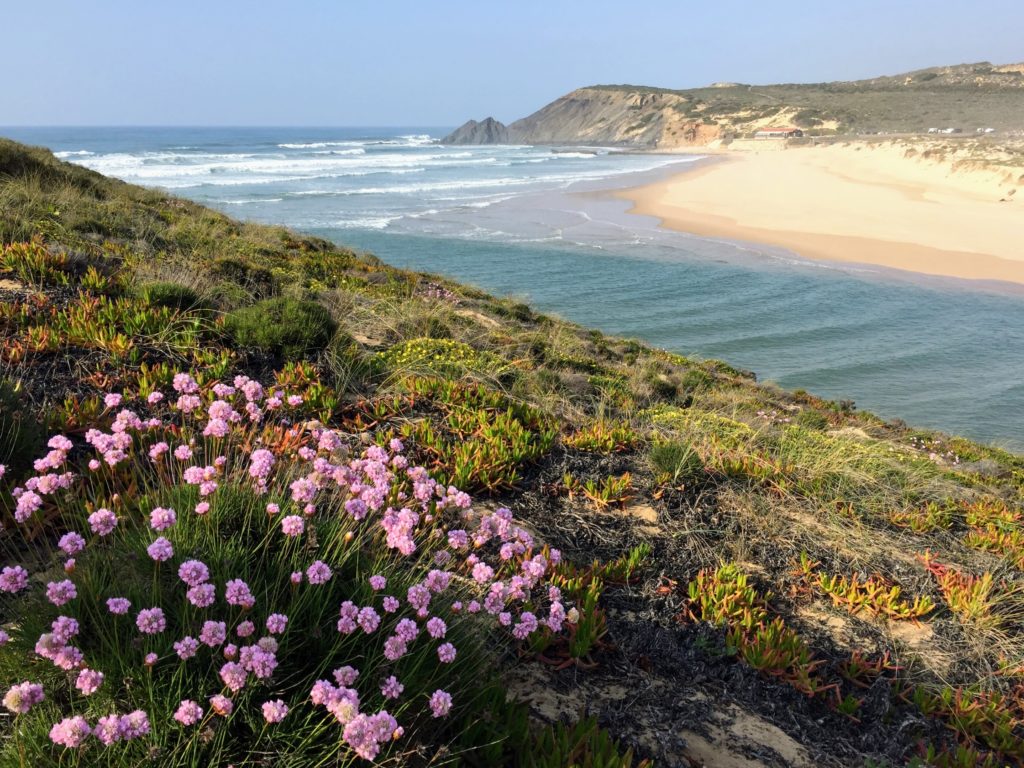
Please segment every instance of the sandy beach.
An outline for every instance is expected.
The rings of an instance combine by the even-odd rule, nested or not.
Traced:
[[[721,152],[705,164],[658,183],[622,192],[621,196],[634,202],[632,212],[660,217],[664,226],[697,235],[763,243],[782,247],[807,258],[878,265],[928,274],[970,279],[1010,281],[1024,284],[1024,188],[1024,168],[982,167],[969,162],[932,159],[903,143],[853,143],[829,146]]]

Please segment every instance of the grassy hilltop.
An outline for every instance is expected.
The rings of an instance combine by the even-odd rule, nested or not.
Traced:
[[[176,372],[190,371],[203,398],[241,374],[294,395],[297,403],[277,431],[245,433],[245,450],[273,444],[279,467],[292,461],[313,421],[340,430],[342,452],[401,438],[406,455],[441,483],[467,492],[485,516],[507,505],[533,541],[510,562],[560,549],[563,561],[547,560],[544,577],[573,609],[560,631],[541,629],[522,641],[503,631],[478,632],[455,607],[445,614],[460,655],[440,672],[455,702],[446,717],[401,709],[404,737],[382,742],[380,764],[495,766],[696,766],[1024,766],[1024,458],[956,437],[910,428],[804,392],[784,392],[722,362],[696,360],[589,330],[442,278],[395,269],[374,258],[280,228],[241,223],[202,206],[119,182],[55,159],[49,152],[0,139],[0,465],[0,565],[23,563],[42,582],[64,578],[52,548],[78,517],[108,503],[125,538],[98,540],[67,571],[81,594],[62,610],[79,619],[86,662],[106,661],[106,682],[95,696],[78,695],[73,675],[43,661],[33,645],[59,611],[28,593],[0,591],[0,685],[45,678],[47,701],[16,717],[0,709],[0,765],[97,765],[98,742],[62,751],[47,736],[53,723],[74,713],[92,722],[112,709],[149,708],[152,744],[116,743],[102,759],[113,765],[365,765],[348,747],[362,737],[342,730],[295,684],[359,657],[365,674],[352,685],[367,702],[392,666],[370,667],[366,645],[332,645],[339,596],[370,601],[364,581],[379,566],[399,585],[408,577],[375,539],[341,514],[306,518],[319,537],[305,541],[337,573],[329,606],[307,601],[289,610],[291,623],[311,628],[302,638],[282,633],[282,665],[252,702],[239,693],[234,716],[204,719],[194,736],[158,686],[183,686],[170,645],[196,617],[168,611],[169,639],[129,633],[118,642],[126,657],[153,649],[161,659],[140,675],[114,653],[85,597],[120,579],[144,601],[179,584],[127,547],[144,547],[145,514],[172,497],[180,520],[167,536],[180,553],[210,551],[225,574],[239,562],[287,579],[288,558],[314,555],[253,533],[267,520],[263,503],[224,470],[209,518],[187,510],[201,498],[194,488],[175,487],[145,459],[88,470],[87,431],[123,428],[122,406],[143,411],[152,392],[174,393]],[[32,466],[53,434],[69,435],[74,448],[56,449],[95,494],[88,498],[55,494],[24,524],[14,521],[24,504],[9,493],[43,470]],[[398,674],[423,702],[439,683],[425,657],[409,656]],[[277,726],[262,723],[258,701],[279,698],[292,709]],[[176,441],[192,428],[187,417],[160,411]],[[440,508],[415,531],[442,536]],[[268,586],[256,603],[299,593]],[[473,591],[468,571],[454,574],[455,589]],[[197,436],[195,448],[220,449],[215,437]],[[221,527],[217,537],[200,532],[204,518]],[[527,605],[509,609],[524,623]]]
[[[501,143],[585,143],[660,149],[691,146],[752,136],[757,130],[774,126],[796,125],[812,136],[847,136],[868,133],[919,133],[953,126],[974,137],[977,128],[992,128],[999,142],[1018,140],[1024,130],[1024,63],[998,66],[985,62],[941,67],[857,81],[756,85],[725,83],[682,90],[634,85],[592,85],[568,93],[532,114],[506,126],[491,121],[486,127],[471,121],[444,140],[454,144]]]

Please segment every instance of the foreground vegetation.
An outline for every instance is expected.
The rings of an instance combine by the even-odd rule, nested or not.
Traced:
[[[42,685],[46,698],[22,711],[35,692],[19,688],[0,718],[1,764],[338,765],[362,762],[375,745],[380,763],[545,766],[693,765],[695,744],[760,756],[764,765],[1024,765],[1024,523],[1024,458],[962,439],[908,428],[802,392],[783,392],[721,362],[693,360],[569,324],[443,279],[394,269],[373,258],[278,228],[242,224],[203,207],[117,182],[8,141],[0,141],[0,507],[7,589],[0,591],[0,683]],[[208,564],[217,604],[197,610],[176,572],[185,559]],[[249,643],[278,666],[221,691],[223,669]],[[356,709],[333,712],[309,698],[318,681],[359,694]],[[417,549],[397,552],[393,514],[402,505],[418,507],[404,529]],[[385,647],[403,618],[418,635],[397,658]],[[741,715],[778,734],[766,741],[729,728]],[[256,604],[225,605],[225,587],[239,578]],[[137,612],[160,607],[164,628],[147,635]],[[422,613],[415,605],[431,579],[449,581]],[[375,628],[339,632],[339,605],[341,621],[353,610]],[[456,532],[485,530],[468,560]],[[89,520],[108,509],[118,523],[107,536]],[[116,596],[131,602],[129,616],[110,615],[105,601]],[[467,610],[496,589],[495,615]],[[174,525],[155,531],[154,511],[174,508]],[[322,585],[307,582],[316,560],[332,573]],[[187,636],[201,646],[186,660],[174,646]],[[262,646],[236,636],[252,620]],[[58,586],[67,580],[77,594],[61,606]],[[401,600],[398,613],[385,615],[384,593]],[[272,613],[288,618],[281,633],[267,626]],[[432,637],[427,624],[443,621],[447,637]],[[118,433],[131,435],[130,446],[107,444]],[[387,591],[376,593],[370,576],[384,576]],[[390,476],[354,510],[382,473]],[[428,478],[440,491],[419,497]]]

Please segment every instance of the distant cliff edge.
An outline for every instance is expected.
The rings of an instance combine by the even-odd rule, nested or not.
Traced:
[[[588,144],[652,149],[707,145],[732,136],[747,136],[766,128],[795,125],[808,134],[916,132],[953,127],[967,133],[1019,131],[1024,123],[1024,64],[996,66],[983,62],[933,68],[859,81],[754,86],[724,81],[702,89],[676,90],[629,85],[597,85],[578,89],[561,97],[531,115],[506,126],[493,118],[468,122],[441,141],[448,144]]]

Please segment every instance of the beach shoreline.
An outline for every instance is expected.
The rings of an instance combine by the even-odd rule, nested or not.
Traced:
[[[1019,246],[1024,228],[1024,199],[1013,197],[1018,180],[1004,170],[941,162],[915,155],[899,144],[846,143],[840,145],[740,151],[692,152],[707,156],[707,160],[663,180],[614,193],[632,204],[628,212],[656,217],[663,227],[703,237],[762,244],[782,248],[810,260],[875,266],[941,277],[1024,284],[1024,247]]]

